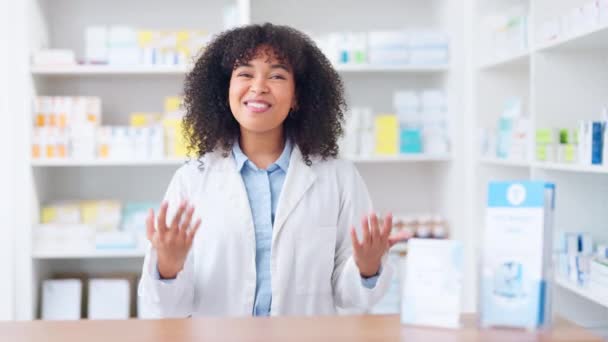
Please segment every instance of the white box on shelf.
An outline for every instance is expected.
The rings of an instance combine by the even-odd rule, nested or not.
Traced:
[[[134,233],[129,231],[110,231],[106,232],[97,232],[95,238],[95,247],[97,250],[130,249],[135,249],[137,246],[137,241],[136,237]]]
[[[608,0],[596,0],[598,1],[599,19],[600,23],[604,24],[608,24]]]
[[[133,28],[125,26],[112,26],[109,31],[108,46],[108,63],[112,65],[135,65],[139,63],[139,51],[136,32]]]
[[[549,42],[555,40],[559,38],[561,34],[560,25],[560,20],[556,19],[551,19],[543,23],[541,31],[541,43]]]
[[[108,62],[108,57],[109,53],[108,46],[108,29],[104,26],[91,26],[86,28],[85,35],[85,61],[89,64],[104,64]]]
[[[89,279],[88,296],[88,319],[128,319],[130,312],[130,284],[128,280],[124,279]]]
[[[33,54],[33,64],[39,66],[48,66],[71,65],[75,65],[76,63],[75,54],[73,50],[61,49],[47,49],[38,51]]]
[[[33,251],[35,255],[38,254],[70,254],[89,253],[95,250],[95,228],[90,226],[78,224],[70,225],[46,224],[34,227],[33,234]]]
[[[599,22],[599,2],[596,0],[587,2],[582,8],[583,10],[583,24],[586,30],[590,28],[595,27]]]
[[[79,320],[81,316],[82,286],[82,281],[79,279],[52,279],[50,280],[44,280],[42,286],[42,294],[41,317],[44,320]]]

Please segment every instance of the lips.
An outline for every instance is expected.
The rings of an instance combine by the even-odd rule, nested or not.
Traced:
[[[244,102],[244,105],[251,111],[257,113],[261,113],[266,111],[273,106],[269,103],[265,101],[261,100],[248,100]]]

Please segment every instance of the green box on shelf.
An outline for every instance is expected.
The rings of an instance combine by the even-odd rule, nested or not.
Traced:
[[[562,144],[568,144],[569,142],[569,133],[568,129],[560,129],[559,132],[559,143]]]
[[[537,144],[536,147],[536,160],[539,161],[551,161],[550,154],[552,150],[552,146],[549,144]]]
[[[576,152],[577,150],[576,145],[572,144],[567,144],[564,149],[564,160],[567,162],[572,163],[576,161]]]
[[[554,140],[553,139],[553,131],[550,129],[538,129],[537,128],[535,137],[536,139],[536,143],[539,144],[552,144]]]

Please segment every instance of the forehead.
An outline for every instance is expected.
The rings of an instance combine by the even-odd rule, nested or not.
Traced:
[[[243,58],[235,62],[235,68],[241,66],[249,64],[259,63],[272,64],[280,64],[285,66],[289,68],[290,64],[287,59],[283,57],[275,51],[272,47],[268,46],[262,45],[249,52],[244,54]]]

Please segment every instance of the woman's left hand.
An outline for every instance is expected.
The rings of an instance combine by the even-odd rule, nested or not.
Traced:
[[[400,233],[391,236],[392,224],[392,216],[390,213],[385,217],[382,229],[379,225],[377,216],[374,212],[369,215],[365,215],[361,220],[362,230],[362,241],[358,240],[354,227],[351,227],[351,238],[353,246],[353,253],[354,259],[362,277],[371,277],[378,274],[380,267],[382,258],[391,246],[400,241],[406,240],[411,237],[406,233]]]

